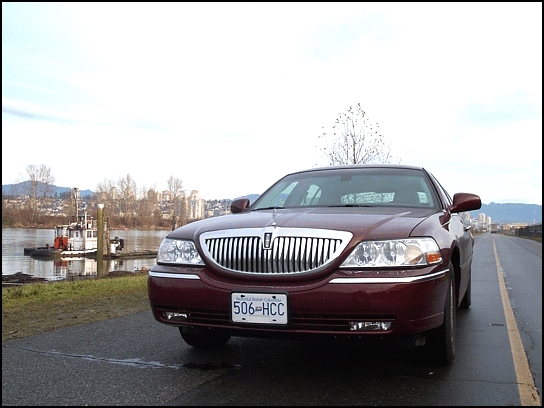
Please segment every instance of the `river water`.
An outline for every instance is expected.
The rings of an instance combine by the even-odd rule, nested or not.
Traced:
[[[71,258],[52,260],[37,259],[24,255],[24,248],[43,246],[47,244],[52,245],[54,238],[54,230],[50,229],[2,228],[2,275],[11,275],[20,272],[36,278],[41,278],[51,282],[79,277],[97,277],[97,259],[83,258]],[[118,237],[124,239],[124,252],[143,250],[157,251],[162,240],[170,231],[166,230],[110,230],[110,237]],[[155,263],[155,258],[149,258],[104,260],[104,267],[108,272],[123,271],[137,271],[145,268],[150,269]]]

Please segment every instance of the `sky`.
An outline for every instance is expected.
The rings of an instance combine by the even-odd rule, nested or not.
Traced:
[[[369,3],[365,2],[241,3],[154,3],[34,3],[2,2],[2,185],[28,180],[27,166],[43,164],[50,168],[57,186],[95,190],[98,184],[131,176],[139,189],[165,190],[170,175],[180,179],[187,194],[196,189],[203,199],[229,199],[263,192],[286,173],[328,164],[320,149],[324,129],[330,129],[339,114],[360,103],[368,119],[379,126],[380,133],[391,147],[391,162],[424,167],[433,173],[450,194],[463,191],[480,195],[482,202],[542,204],[542,3],[469,3]]]

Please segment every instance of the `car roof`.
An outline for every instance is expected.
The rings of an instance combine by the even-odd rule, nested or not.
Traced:
[[[378,163],[370,164],[355,164],[339,165],[316,167],[298,171],[292,172],[288,174],[294,174],[308,172],[326,170],[356,169],[375,168],[389,168],[404,169],[421,170],[427,172],[424,168],[420,166],[408,165],[395,164],[387,163]]]

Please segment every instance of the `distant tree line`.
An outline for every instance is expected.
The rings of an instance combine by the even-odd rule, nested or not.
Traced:
[[[96,203],[104,204],[105,213],[109,220],[111,228],[153,228],[168,229],[173,225],[178,226],[191,221],[186,215],[184,204],[185,193],[181,179],[170,176],[167,182],[168,189],[160,203],[155,186],[138,188],[134,179],[128,174],[115,181],[106,179],[98,184],[94,196],[81,198],[80,208],[85,207],[90,216],[96,213]],[[64,215],[51,215],[51,206],[56,196],[54,184],[55,178],[52,174],[50,168],[45,165],[32,165],[26,167],[28,181],[18,183],[16,189],[10,192],[11,200],[6,199],[3,194],[2,207],[2,226],[41,227],[51,228],[56,225],[65,223],[67,216],[76,215],[76,205],[73,201],[74,197],[69,193],[58,194],[58,199],[69,202],[69,209],[63,208]]]
[[[98,203],[104,204],[105,213],[110,219],[110,227],[115,228],[172,228],[194,221],[187,216],[186,194],[181,179],[171,175],[167,181],[167,190],[160,201],[155,185],[138,187],[134,179],[129,174],[116,180],[106,179],[98,184],[94,196],[87,200],[88,211],[97,212],[94,206]],[[376,163],[387,163],[391,160],[390,145],[380,133],[378,124],[370,122],[360,104],[349,107],[346,113],[339,113],[330,132],[318,136],[322,155],[328,165]],[[2,213],[2,225],[7,226],[48,227],[56,225],[62,217],[46,214],[46,202],[54,196],[54,186],[55,178],[47,165],[31,165],[26,168],[29,182],[19,182],[20,191],[11,192],[10,196],[25,197],[24,205],[9,206],[3,196]],[[65,201],[69,197],[60,195]]]

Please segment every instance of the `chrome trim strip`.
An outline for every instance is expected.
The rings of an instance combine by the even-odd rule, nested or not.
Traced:
[[[367,284],[384,283],[388,284],[393,283],[410,283],[420,281],[436,279],[442,278],[444,276],[450,271],[448,270],[444,270],[432,274],[420,276],[400,278],[362,278],[364,277],[356,278],[337,278],[333,279],[328,283],[341,284]]]
[[[200,278],[198,275],[190,274],[166,273],[155,272],[149,271],[148,276],[152,277],[165,278],[186,279],[190,279],[199,280]]]

